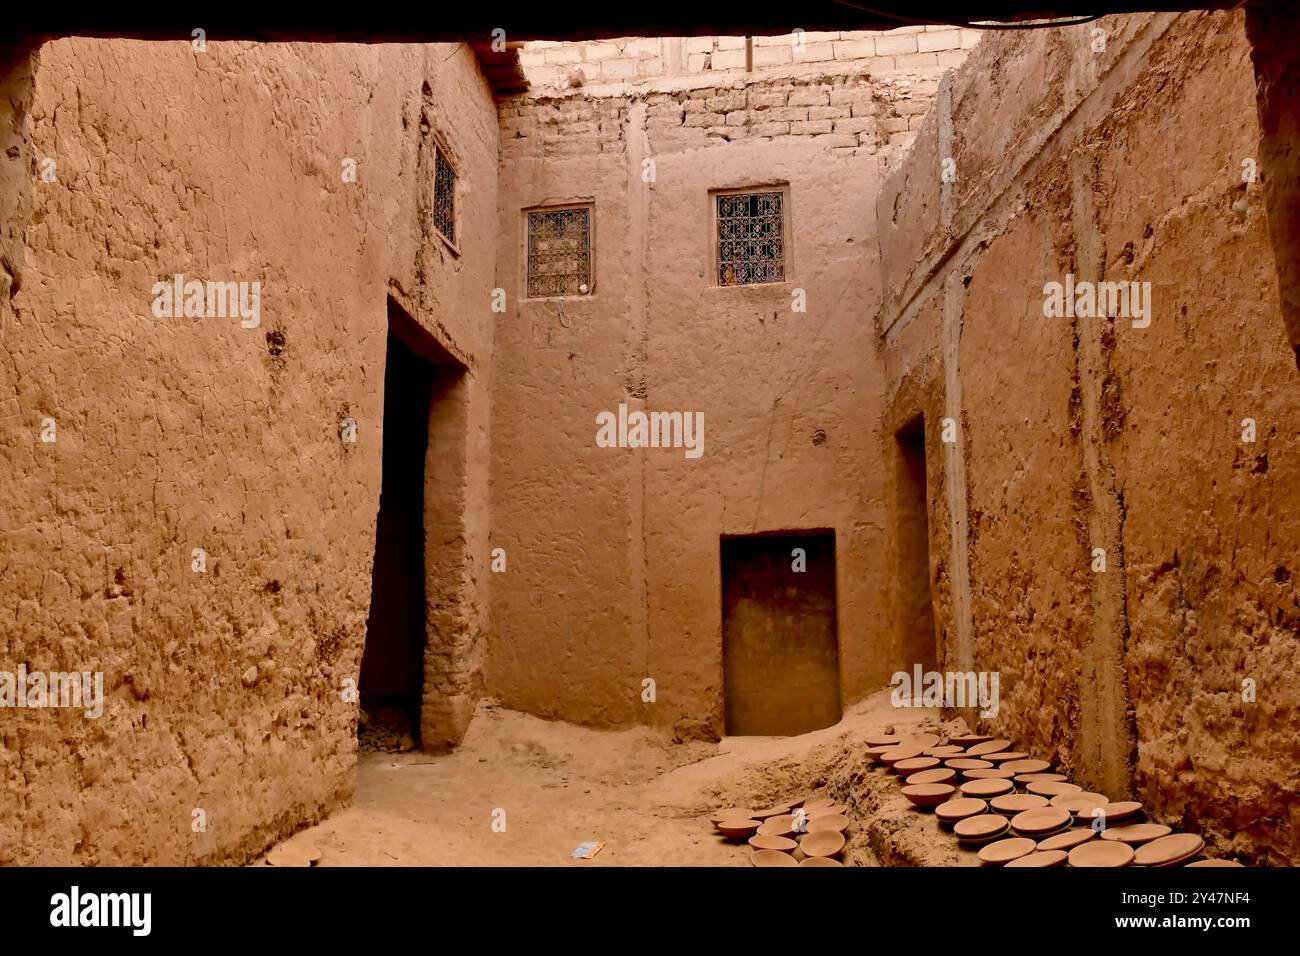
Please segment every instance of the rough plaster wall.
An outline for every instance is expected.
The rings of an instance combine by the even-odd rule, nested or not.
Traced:
[[[32,110],[33,159],[57,158],[57,182],[35,182],[32,216],[25,226],[24,273],[3,338],[6,479],[0,498],[0,525],[5,531],[0,661],[41,669],[102,669],[108,702],[98,720],[59,710],[9,712],[2,735],[6,800],[5,863],[175,864],[245,858],[351,796],[356,706],[341,699],[340,681],[357,674],[364,634],[380,474],[386,298],[394,288],[406,291],[412,312],[479,368],[491,343],[485,312],[493,272],[496,130],[491,98],[471,56],[454,48],[215,44],[196,56],[187,44],[63,40],[42,47]],[[414,179],[423,81],[447,98],[436,106],[460,152],[466,223],[460,261],[421,252]],[[155,319],[150,312],[153,282],[180,271],[190,278],[262,281],[261,326],[245,330],[227,318]],[[475,407],[474,455],[481,456],[486,407]],[[57,443],[39,443],[40,420],[57,419]],[[357,444],[339,441],[342,417],[357,419]],[[340,182],[342,158],[358,160],[358,183]],[[191,550],[207,550],[207,574],[191,572]],[[207,832],[191,832],[191,809],[207,811]],[[485,540],[480,502],[468,540]]]
[[[673,728],[680,737],[711,736],[722,729],[720,534],[833,527],[837,537],[841,695],[846,704],[884,683],[893,668],[892,635],[880,618],[877,594],[885,578],[886,509],[879,444],[881,370],[873,359],[871,316],[878,306],[873,205],[890,134],[879,125],[899,99],[931,98],[938,80],[897,85],[862,76],[805,82],[783,81],[618,97],[519,98],[502,103],[501,280],[514,306],[498,323],[492,479],[493,544],[508,548],[511,569],[492,588],[493,642],[486,668],[489,690],[511,706],[599,726],[646,722]],[[789,183],[791,260],[787,283],[722,289],[713,283],[710,189]],[[532,205],[594,199],[596,280],[592,295],[562,300],[523,300],[522,211]],[[636,409],[702,411],[706,421],[704,457],[690,461],[675,449],[604,449],[595,447],[595,415],[622,402]],[[808,313],[791,311],[791,289],[807,290]],[[641,702],[642,679],[655,679],[657,703]],[[654,185],[641,182],[644,159],[655,160]]]
[[[1292,577],[1300,507],[1293,457],[1300,412],[1258,185],[1243,187],[1240,162],[1259,150],[1252,74],[1240,13],[1106,18],[1107,50],[1095,53],[1088,27],[985,42],[953,78],[952,115],[928,118],[907,161],[885,186],[880,201],[886,308],[881,312],[892,409],[899,420],[914,403],[936,404],[945,369],[956,365],[961,387],[959,448],[965,462],[969,533],[955,535],[969,556],[975,669],[1001,672],[1001,713],[986,725],[1061,763],[1080,779],[1147,802],[1155,818],[1204,832],[1218,851],[1269,863],[1295,862],[1294,737],[1297,601]],[[1150,280],[1155,300],[1151,328],[1135,330],[1126,319],[1044,319],[1042,286],[1072,270],[1078,278]],[[950,644],[958,616],[948,568],[936,569],[937,614]],[[954,516],[940,507],[931,526],[932,556],[949,554]],[[956,312],[960,348],[945,357],[940,350],[942,316]],[[957,182],[939,183],[937,159],[955,157]],[[1107,548],[1106,576],[1091,571],[1091,548]],[[1245,416],[1260,423],[1255,445],[1240,441]],[[1242,679],[1258,682],[1258,701],[1242,703]],[[952,150],[940,142],[950,120]],[[1007,102],[1022,105],[1008,121]]]

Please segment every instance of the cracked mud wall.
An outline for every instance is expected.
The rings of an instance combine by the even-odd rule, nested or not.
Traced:
[[[156,864],[239,861],[350,798],[357,706],[342,699],[342,681],[357,675],[365,630],[380,476],[387,301],[390,295],[468,366],[456,454],[464,461],[463,517],[439,530],[459,572],[437,643],[474,648],[486,606],[474,567],[486,564],[486,371],[492,340],[487,310],[494,271],[497,129],[491,94],[472,55],[464,47],[211,43],[199,54],[189,44],[76,39],[42,46],[26,129],[32,145],[23,164],[31,215],[15,234],[8,207],[15,161],[5,158],[5,257],[23,270],[3,331],[4,459],[0,653],[5,668],[101,670],[107,703],[98,720],[63,710],[7,711],[0,732],[0,860],[7,863]],[[227,318],[158,319],[152,315],[153,284],[178,272],[193,280],[261,281],[261,324],[247,329]],[[458,165],[459,254],[427,244],[418,186],[423,125],[443,134]],[[475,693],[474,674],[448,675],[448,697]],[[357,422],[356,444],[340,441],[340,419]],[[57,442],[39,441],[44,417],[57,421]],[[41,182],[38,162],[54,158],[57,178]],[[357,182],[342,181],[343,159],[357,160]],[[194,548],[206,551],[206,573],[193,573]],[[206,831],[192,830],[194,808],[206,811]]]
[[[933,582],[949,668],[960,664],[958,582],[947,557],[963,551],[968,560],[972,668],[1001,672],[1001,713],[982,723],[1109,793],[1145,801],[1154,819],[1203,832],[1219,852],[1262,863],[1295,862],[1297,812],[1287,792],[1294,773],[1297,652],[1300,608],[1293,579],[1299,518],[1300,393],[1283,324],[1261,185],[1242,183],[1243,160],[1259,157],[1253,74],[1241,12],[1104,18],[1105,50],[1094,50],[1090,26],[986,39],[952,78],[951,113],[929,116],[906,163],[884,187],[879,206],[886,306],[880,315],[892,416],[900,422],[918,406],[937,418],[955,373],[960,384],[958,442],[946,446],[930,435]],[[1071,272],[1079,279],[1150,281],[1153,303],[1150,328],[1134,328],[1128,318],[1044,318],[1044,285]],[[953,500],[965,504],[969,530],[954,532]],[[956,181],[942,183],[939,163],[954,158]],[[1093,548],[1106,550],[1106,572],[1093,571]],[[944,352],[945,316],[960,346]],[[1245,418],[1256,421],[1256,441],[1242,441]]]
[[[893,668],[890,636],[878,617],[887,516],[879,441],[881,369],[872,356],[872,320],[879,297],[873,222],[875,197],[899,117],[925,113],[940,74],[878,79],[865,69],[845,74],[760,80],[602,96],[525,96],[503,101],[500,284],[511,291],[511,309],[498,320],[493,418],[493,545],[508,549],[509,572],[494,579],[487,687],[510,707],[600,726],[646,723],[673,729],[681,737],[712,737],[723,730],[720,536],[814,528],[835,529],[842,699],[846,705],[884,684]],[[784,283],[720,288],[715,279],[711,190],[788,184],[790,266]],[[524,211],[535,205],[593,201],[595,286],[586,297],[524,300]],[[703,412],[706,427],[703,457],[687,460],[680,449],[597,448],[596,415],[624,404],[640,410]],[[807,312],[791,310],[794,289],[807,292]],[[644,678],[655,680],[656,702],[641,699]],[[642,181],[646,160],[654,160],[654,183]]]

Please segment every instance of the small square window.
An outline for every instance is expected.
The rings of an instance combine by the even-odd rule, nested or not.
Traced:
[[[592,288],[592,206],[580,206],[536,210],[527,212],[526,264],[527,295],[532,298],[588,294]]]
[[[785,253],[784,192],[777,190],[716,194],[717,246],[717,282],[723,286],[780,282],[785,280]]]
[[[454,246],[456,242],[455,197],[457,174],[441,148],[435,148],[435,168],[433,206],[433,224],[441,235]]]

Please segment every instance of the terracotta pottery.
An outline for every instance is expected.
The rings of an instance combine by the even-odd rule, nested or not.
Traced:
[[[843,864],[837,860],[827,857],[807,857],[797,865],[804,867],[843,867]]]
[[[874,763],[878,763],[883,754],[896,749],[897,744],[890,744],[888,745],[874,746],[865,749],[863,752],[868,761]]]
[[[911,774],[905,778],[905,784],[912,785],[942,783],[948,783],[955,779],[956,771],[946,768],[938,767],[933,769],[925,770]]]
[[[750,853],[750,860],[752,865],[757,867],[788,866],[799,866],[790,854],[776,850],[765,849],[755,851]]]
[[[1073,817],[1070,821],[1055,829],[1038,833],[1030,834],[1035,840],[1042,841],[1051,837],[1068,833],[1078,829],[1077,827],[1073,826]]]
[[[1110,802],[1097,809],[1102,811],[1100,815],[1106,822],[1108,826],[1123,821],[1131,822],[1142,810],[1142,804],[1136,801]],[[1090,820],[1097,818],[1099,814],[1091,810],[1085,817]]]
[[[800,841],[799,848],[808,857],[829,857],[838,855],[842,850],[846,841],[842,833],[834,831],[821,831],[806,834]]]
[[[1130,865],[1134,859],[1134,850],[1121,842],[1095,840],[1077,846],[1069,851],[1068,858],[1070,867],[1122,867]]]
[[[939,745],[940,739],[938,735],[931,733],[914,733],[912,734],[903,734],[900,746],[913,746],[920,747],[922,751],[930,748]]]
[[[1015,774],[1030,773],[1039,773],[1047,771],[1051,765],[1049,761],[1038,759],[1019,759],[999,764],[1004,769],[1012,770]]]
[[[1018,858],[1005,865],[1009,867],[1053,867],[1060,866],[1066,862],[1068,855],[1065,850],[1058,849],[1054,850],[1037,851]]]
[[[900,743],[902,738],[898,735],[886,734],[874,734],[866,737],[866,742],[869,747],[883,747],[896,746]]]
[[[1066,810],[1076,816],[1086,815],[1095,808],[1103,806],[1109,802],[1105,795],[1083,791],[1078,793],[1059,794],[1050,798],[1050,805]]]
[[[964,748],[958,746],[947,745],[928,748],[924,753],[925,756],[944,758],[959,756],[964,752]]]
[[[922,756],[898,761],[892,765],[892,770],[904,777],[913,773],[938,767],[940,763],[939,758]]]
[[[1187,864],[1188,869],[1197,867],[1208,868],[1213,867],[1217,868],[1224,867],[1243,867],[1245,865],[1233,860],[1215,859],[1206,859]]]
[[[1032,853],[1036,850],[1036,843],[1032,840],[1024,838],[1014,837],[995,841],[986,845],[979,851],[978,856],[981,862],[990,865],[1004,865],[1014,860]]]
[[[728,839],[735,840],[747,839],[757,833],[761,827],[768,825],[755,820],[727,819],[718,824],[718,828]]]
[[[950,800],[957,790],[953,785],[944,783],[909,785],[902,788],[902,794],[917,807],[926,808],[935,807]]]
[[[996,779],[1011,780],[1014,776],[1010,771],[994,768],[992,769],[982,769],[966,770],[962,771],[962,776],[964,780],[986,779]]]
[[[815,818],[807,823],[807,832],[819,832],[828,830],[843,833],[848,827],[850,823],[848,817],[841,815],[833,815]]]
[[[1041,781],[1037,780],[1028,783],[1025,788],[1029,793],[1050,798],[1061,795],[1076,795],[1083,792],[1081,786],[1063,781]],[[1018,777],[1016,782],[1020,782]]]
[[[987,754],[1002,752],[1010,749],[1011,745],[1010,741],[1005,739],[995,738],[968,747],[966,751],[966,755],[972,758]]]
[[[791,808],[787,803],[782,803],[766,809],[752,811],[749,818],[762,821],[773,817],[790,813]]]
[[[940,821],[951,824],[964,819],[985,813],[987,809],[986,801],[976,798],[962,798],[951,799],[935,808],[935,815]]]
[[[988,798],[1012,792],[1015,788],[1011,781],[1000,779],[967,780],[961,784],[961,796],[981,798]]]
[[[806,799],[805,797],[799,797],[799,798],[788,801],[784,804],[792,810],[803,806]]]
[[[959,770],[992,769],[994,765],[989,761],[963,757],[957,758],[948,758],[943,761],[944,766],[953,769]]]
[[[766,835],[760,833],[748,839],[749,845],[755,850],[771,850],[785,852],[793,851],[798,845],[796,841],[791,838]]]
[[[1038,845],[1040,850],[1047,851],[1059,850],[1067,851],[1092,840],[1096,834],[1089,828],[1066,828],[1063,832],[1040,839]]]
[[[795,831],[795,816],[786,814],[772,817],[761,823],[756,832],[765,836],[791,837]]]
[[[1027,835],[1056,833],[1063,825],[1069,826],[1070,814],[1062,809],[1048,806],[1021,812],[1012,817],[1011,826],[1018,833]]]
[[[1204,840],[1197,834],[1177,833],[1161,837],[1138,848],[1134,862],[1138,865],[1157,867],[1174,866],[1192,859],[1204,848]]]
[[[1048,806],[1048,801],[1045,797],[1028,794],[1009,793],[994,797],[990,801],[990,810],[1010,817],[1025,811],[1043,808]]]
[[[835,800],[830,797],[816,797],[803,800],[802,806],[805,811],[811,811],[823,807],[831,806],[835,804]]]
[[[290,845],[281,845],[272,849],[266,856],[266,863],[272,866],[284,868],[303,868],[312,866],[312,859],[307,848]]]
[[[822,817],[845,814],[849,811],[847,807],[837,804],[829,804],[831,805],[818,807],[811,810],[805,810],[805,818],[811,821]]]
[[[886,765],[891,766],[901,760],[906,760],[922,756],[924,747],[918,746],[901,745],[890,749],[881,754],[880,761]]]
[[[747,820],[752,819],[753,810],[749,808],[724,808],[713,813],[710,818],[710,822],[717,826],[723,821],[729,819]]]
[[[989,741],[995,739],[990,735],[970,734],[951,736],[947,743],[965,748]]]
[[[960,842],[975,843],[985,843],[1000,838],[1010,830],[1006,818],[995,814],[984,813],[976,816],[972,816],[958,821],[954,826],[954,831]]]
[[[1067,782],[1068,779],[1065,774],[1057,773],[1033,773],[1031,774],[1017,774],[1016,779],[1018,783],[1028,784],[1035,782],[1047,782],[1051,781],[1060,782]]]
[[[1141,823],[1122,826],[1110,827],[1100,832],[1100,837],[1105,840],[1112,840],[1135,846],[1143,844],[1172,833],[1172,827],[1151,823]]]
[[[1025,760],[1029,756],[1026,752],[1012,751],[1001,752],[984,754],[981,758],[988,760],[999,766],[1008,763],[1017,762]]]

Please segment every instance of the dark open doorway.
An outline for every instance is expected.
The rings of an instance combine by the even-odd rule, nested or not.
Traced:
[[[899,628],[899,648],[902,658],[899,664],[909,670],[918,663],[924,671],[935,670],[937,654],[930,577],[927,482],[924,417],[918,416],[897,432],[896,501],[895,508],[898,580],[897,601]]]
[[[730,735],[793,735],[831,726],[841,718],[836,599],[835,541],[833,530],[803,533],[725,538],[721,541],[725,728]]]

